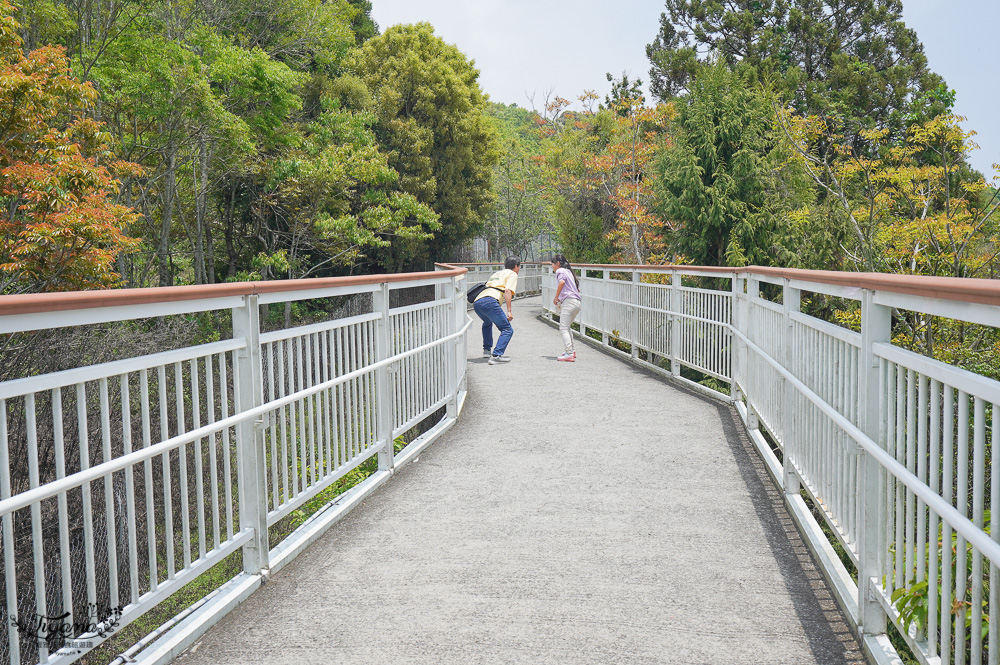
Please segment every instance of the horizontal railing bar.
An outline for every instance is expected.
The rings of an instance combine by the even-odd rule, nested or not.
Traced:
[[[708,276],[718,277],[732,274],[746,270],[742,268],[711,266],[699,266],[666,264],[662,265],[634,264],[574,264],[573,267],[578,269],[599,270],[606,270],[618,272],[629,272],[634,271],[650,273],[665,273],[676,272],[684,274],[703,273]]]
[[[766,283],[779,286],[783,285],[786,279],[782,277],[758,274],[751,274],[750,276],[760,282]]]
[[[389,283],[390,290],[395,290],[451,283],[453,277],[445,272],[427,273],[434,276],[421,279],[412,279],[408,280],[404,283],[395,282]]]
[[[801,283],[797,288],[818,292],[823,292],[818,285],[827,285],[906,294],[922,297],[995,305],[1000,305],[1000,283],[996,280],[972,278],[941,277],[917,275],[902,275],[883,273],[860,273],[753,266],[741,267],[718,267],[671,265],[658,266],[591,264],[575,264],[574,268],[592,270],[611,270],[624,273],[633,270],[662,273],[675,271],[684,274],[696,272],[717,276],[728,274],[743,278],[754,278],[764,282],[766,277],[778,280],[787,279]],[[780,285],[783,281],[773,281]]]
[[[855,286],[845,286],[820,283],[820,282],[792,279],[788,281],[790,287],[813,293],[819,293],[830,296],[844,298],[857,301],[861,300],[863,288]]]
[[[435,263],[435,266],[441,266],[447,268],[466,268],[470,269],[474,267],[498,267],[498,269],[504,269],[504,261],[498,261],[496,262],[463,262]],[[525,261],[521,263],[522,268],[529,266],[548,267],[551,262],[547,261]]]
[[[358,285],[335,285],[319,288],[300,290],[290,292],[280,291],[265,293],[258,295],[258,304],[262,305],[332,297],[360,295],[368,293],[374,293],[380,289],[380,283],[369,283]]]
[[[705,318],[683,313],[671,312],[666,312],[673,316],[687,320],[691,320],[715,326],[728,328],[731,324],[728,322]]]
[[[732,290],[713,290],[694,287],[680,286],[677,289],[682,292],[689,292],[702,294],[725,299],[731,299],[733,295]],[[670,285],[657,285],[666,288],[674,288]]]
[[[325,278],[133,289],[117,289],[60,293],[0,295],[0,333],[11,332],[3,321],[21,315],[73,310],[123,309],[138,305],[163,305],[167,303],[219,299],[227,304],[191,304],[186,311],[201,311],[231,307],[230,300],[258,294],[260,303],[275,302],[325,296],[314,293],[333,288],[370,286],[387,283],[394,289],[439,283],[451,277],[463,277],[467,271],[465,265],[438,264],[445,270],[425,272]],[[829,285],[955,301],[1000,305],[1000,285],[997,280],[874,273],[856,273],[749,266],[740,268],[704,266],[577,264],[578,269],[625,272],[636,270],[642,273],[675,273],[692,276],[726,276],[753,277],[761,281],[772,278],[794,280],[798,288],[821,292],[819,285]],[[117,320],[159,315],[131,311],[115,317],[99,316],[100,320]],[[81,319],[64,320],[54,326],[81,325]]]
[[[314,291],[337,287],[355,287],[389,283],[392,288],[406,288],[411,284],[435,283],[465,274],[466,268],[453,268],[448,270],[411,273],[383,274],[360,276],[246,282],[166,287],[116,289],[0,296],[0,318],[20,314],[154,304],[256,295],[266,297],[284,295],[291,299],[300,299],[293,294],[304,291]],[[399,282],[406,282],[408,286],[400,286]],[[68,325],[78,325],[75,321]]]
[[[873,297],[874,303],[899,309],[966,321],[994,327],[1000,327],[1000,308],[993,304],[985,304],[907,294],[883,292],[876,292]]]
[[[1000,543],[995,542],[988,535],[934,491],[863,432],[796,377],[739,331],[734,329],[733,333],[751,350],[762,358],[787,380],[804,396],[831,419],[833,423],[848,435],[892,475],[907,487],[932,510],[992,562],[1000,562]]]
[[[259,334],[260,344],[265,344],[301,336],[334,330],[379,319],[381,315],[377,313],[368,313],[339,319],[335,319],[307,325]]]
[[[717,326],[729,326],[728,322],[709,319],[688,314],[676,312],[665,309],[643,305],[639,305],[598,296],[588,295],[586,299],[618,305],[632,309],[637,309],[696,321]]]
[[[449,304],[452,300],[445,298],[396,308],[389,309],[390,315],[403,314],[419,311],[436,307],[441,307]]]
[[[874,343],[874,355],[915,371],[923,376],[931,378],[986,401],[1000,404],[1000,382],[952,365],[885,343]]]
[[[408,357],[443,344],[465,334],[472,322],[469,318],[466,324],[460,331],[319,384],[296,392],[254,408],[176,436],[161,442],[92,467],[0,501],[0,516],[19,510],[115,472],[173,450],[188,443],[202,439],[290,404],[397,362]]]
[[[210,343],[122,360],[7,381],[0,384],[0,399],[6,399],[32,393],[70,386],[80,383],[143,370],[246,348],[246,339],[234,339]]]
[[[794,310],[790,315],[791,320],[802,324],[812,329],[854,346],[860,348],[861,344],[861,334]]]
[[[784,307],[780,304],[776,303],[757,297],[752,297],[750,301],[753,305],[759,306],[770,311],[780,314],[784,314]]]
[[[9,308],[0,304],[0,334],[81,326],[194,313],[230,309],[241,306],[244,301],[244,296],[222,297],[224,298],[190,299],[118,306],[90,306],[77,309],[66,308],[24,313],[11,313]],[[72,311],[72,316],[67,316],[66,311]],[[0,299],[5,298],[18,296],[0,296]]]
[[[804,283],[832,285],[879,291],[908,294],[923,297],[1000,305],[1000,284],[997,280],[880,273],[858,273],[751,266],[737,270],[742,274],[757,276],[767,275],[786,278]]]

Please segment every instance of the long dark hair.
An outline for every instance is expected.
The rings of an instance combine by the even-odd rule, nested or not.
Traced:
[[[571,265],[563,254],[559,253],[553,257],[552,262],[557,263],[561,269],[562,268],[569,270],[574,279],[576,287],[579,291],[579,279],[575,273],[574,273]]]

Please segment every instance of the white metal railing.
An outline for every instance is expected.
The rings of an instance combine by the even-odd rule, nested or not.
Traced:
[[[389,476],[456,421],[465,392],[465,270],[445,267],[443,271],[417,274],[67,294],[0,297],[0,334],[88,323],[112,322],[190,312],[228,310],[232,317],[232,339],[0,383],[0,524],[6,608],[0,650],[10,664],[73,662],[228,556],[241,555],[243,572],[186,618],[186,629],[143,654],[146,662],[164,662],[253,589]],[[365,313],[263,334],[258,319],[261,305],[332,296],[358,296],[370,303]],[[268,530],[368,459],[378,458],[378,471],[272,548]],[[435,426],[396,455],[393,440],[442,409],[445,415]],[[413,305],[390,306],[391,292],[415,287],[433,288],[433,298]]]
[[[886,636],[887,621],[893,623],[921,663],[999,663],[1000,657],[1000,530],[990,530],[991,510],[1000,508],[1000,462],[993,464],[992,453],[1000,444],[1000,382],[895,346],[890,335],[893,312],[908,311],[1000,328],[1000,285],[990,281],[761,269],[625,266],[579,266],[584,305],[579,317],[580,335],[600,334],[600,342],[694,387],[732,400],[815,554],[871,659],[891,663],[895,653]],[[800,310],[802,293],[826,294],[856,302],[862,316],[860,333],[810,316]],[[802,496],[807,495],[853,567],[854,576],[836,555]],[[542,301],[552,316],[555,278],[550,272],[542,279]],[[693,276],[713,281],[717,288],[694,288],[683,284]],[[773,301],[761,296],[761,283],[772,284]]]
[[[550,263],[523,263],[518,278],[517,298],[539,294],[541,290],[541,282],[543,275],[549,272]],[[491,275],[505,267],[502,263],[464,263],[460,264],[447,264],[451,266],[464,268],[468,269],[467,286],[471,287],[479,283],[487,282]]]

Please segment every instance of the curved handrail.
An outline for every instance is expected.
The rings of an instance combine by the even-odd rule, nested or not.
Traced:
[[[29,314],[105,307],[138,305],[274,293],[293,292],[330,288],[413,281],[424,279],[459,276],[467,272],[466,268],[449,266],[447,270],[421,272],[288,280],[258,281],[201,285],[95,290],[12,295],[0,296],[0,315]]]
[[[758,266],[733,267],[680,265],[573,264],[575,268],[601,270],[691,271],[717,273],[721,275],[756,275],[845,287],[859,288],[975,303],[1000,306],[1000,280],[977,278],[967,278],[879,273],[857,273],[838,271],[812,270]]]

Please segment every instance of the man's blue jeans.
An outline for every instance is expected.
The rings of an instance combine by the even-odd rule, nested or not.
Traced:
[[[513,334],[513,328],[497,299],[487,296],[475,301],[474,310],[483,321],[482,333],[484,349],[488,351],[492,350],[492,355],[497,356],[503,355]],[[501,331],[495,348],[493,348],[493,329],[494,324]]]

